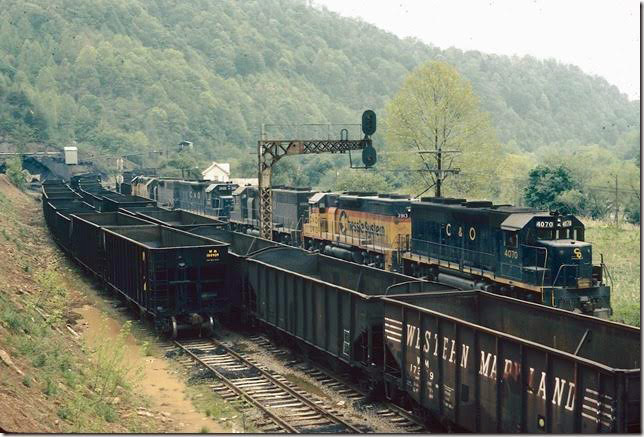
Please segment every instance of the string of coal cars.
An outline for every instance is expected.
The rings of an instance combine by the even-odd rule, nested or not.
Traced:
[[[467,281],[447,283],[387,270],[325,254],[325,249],[314,252],[230,229],[230,224],[186,211],[160,208],[153,199],[104,191],[96,180],[73,180],[74,189],[60,181],[43,184],[43,212],[53,238],[70,257],[152,320],[160,332],[176,336],[184,329],[204,333],[217,329],[215,319],[251,323],[305,351],[312,359],[352,373],[364,387],[415,411],[418,416],[441,421],[459,430],[482,432],[640,432],[640,329],[607,320],[475,289]],[[330,214],[329,196],[316,193],[306,202]],[[397,199],[389,197],[376,212],[398,211]],[[349,216],[342,226],[362,228],[359,217]],[[459,222],[449,221],[452,231],[458,235]],[[392,227],[409,217],[391,218]],[[477,221],[477,236],[486,231]]]

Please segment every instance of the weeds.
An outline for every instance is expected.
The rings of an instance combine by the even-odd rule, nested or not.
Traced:
[[[125,338],[130,334],[132,322],[126,320],[116,340],[117,341],[105,340],[99,344],[93,357],[94,365],[90,370],[90,387],[98,396],[98,401],[103,401],[109,397],[114,396],[118,387],[125,388],[129,388],[128,377],[134,376],[139,372],[127,364],[124,359],[125,343]]]
[[[116,394],[123,399],[131,398],[132,394],[131,382],[136,376],[136,371],[128,366],[124,357],[125,339],[130,333],[130,323],[126,323],[115,341],[105,339],[100,343],[88,364],[86,355],[76,355],[49,326],[62,323],[62,313],[67,304],[68,292],[62,285],[62,278],[55,272],[47,270],[35,274],[44,294],[38,297],[24,296],[25,308],[19,308],[0,292],[0,324],[12,334],[5,340],[13,355],[25,357],[38,371],[38,380],[26,375],[22,378],[22,384],[27,387],[35,387],[58,405],[57,416],[64,421],[63,428],[69,432],[104,432],[107,424],[119,422],[119,415],[111,402]],[[42,305],[43,309],[54,315],[46,321],[34,309]]]
[[[22,190],[24,189],[25,185],[25,177],[22,171],[22,161],[19,157],[15,157],[10,159],[6,161],[6,173],[10,181],[17,187]]]
[[[151,356],[152,354],[151,345],[149,341],[145,340],[142,344],[141,347],[143,352],[145,356]]]
[[[26,376],[23,377],[22,384],[27,387],[31,387],[32,385],[32,379],[28,376],[24,375]]]
[[[45,380],[45,389],[44,387],[43,392],[46,396],[51,397],[49,396],[54,396],[58,393],[58,389],[56,384],[50,377],[46,377]]]
[[[618,227],[611,223],[591,220],[584,220],[586,227],[586,240],[593,244],[593,262],[599,265],[601,253],[613,280],[611,292],[611,303],[613,310],[612,320],[640,327],[640,227],[629,224],[623,224]],[[609,278],[605,278],[606,282],[610,284]]]

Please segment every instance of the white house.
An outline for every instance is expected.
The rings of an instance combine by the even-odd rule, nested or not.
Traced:
[[[202,171],[202,179],[206,180],[210,180],[218,182],[225,182],[229,181],[230,177],[230,163],[221,163],[213,162],[206,170]]]

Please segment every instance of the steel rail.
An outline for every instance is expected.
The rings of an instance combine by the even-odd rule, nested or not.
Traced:
[[[293,433],[299,433],[299,431],[284,421],[264,406],[243,390],[238,387],[231,381],[223,375],[216,369],[202,360],[195,354],[186,347],[177,341],[174,341],[174,344],[191,356],[196,361],[210,370],[227,386],[234,392],[262,411],[279,426]]]
[[[272,383],[290,394],[310,408],[320,413],[320,414],[345,427],[354,433],[363,433],[363,431],[350,424],[340,417],[322,408],[272,376],[271,374],[260,368],[227,346],[211,338],[210,340],[215,346],[222,347],[232,356],[249,366],[251,366],[256,369],[266,378]]]
[[[329,370],[328,368],[318,365],[307,359],[302,360],[309,365],[310,369],[329,379],[341,384],[348,389],[349,389],[366,399],[369,396],[366,392],[352,381]],[[416,416],[390,401],[384,401],[383,403],[386,408],[415,425],[424,429],[424,432],[431,432],[423,422]],[[266,337],[255,337],[250,339],[261,347],[262,347],[262,341],[267,341]],[[313,373],[306,370],[303,370],[308,376],[317,379]]]
[[[277,379],[268,372],[262,369],[226,345],[219,342],[209,337],[208,341],[216,347],[223,348],[229,355],[258,372],[267,380],[272,384],[282,390],[307,407],[316,412],[322,417],[345,428],[352,433],[364,433],[364,431],[350,424],[340,417],[324,409],[297,392],[287,385]],[[193,358],[209,369],[229,387],[238,394],[242,396],[264,412],[275,422],[291,432],[297,433],[301,432],[276,415],[257,401],[250,395],[238,387],[231,381],[210,365],[205,362],[183,345],[175,341],[178,346],[189,354]]]

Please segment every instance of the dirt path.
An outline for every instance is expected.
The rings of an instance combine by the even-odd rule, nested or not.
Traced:
[[[193,433],[203,431],[204,427],[210,432],[228,432],[216,421],[196,410],[186,395],[186,385],[170,368],[165,358],[153,355],[149,357],[142,346],[138,344],[135,338],[130,333],[125,340],[125,355],[128,361],[128,365],[136,369],[141,369],[141,374],[138,378],[137,390],[150,400],[150,407],[145,410],[133,413],[143,415],[151,414],[159,417],[162,422],[167,426],[167,432]],[[120,322],[110,317],[94,306],[86,305],[75,310],[82,316],[82,321],[78,324],[83,327],[81,334],[87,344],[92,348],[98,347],[102,341],[109,339],[116,341],[122,326]]]

